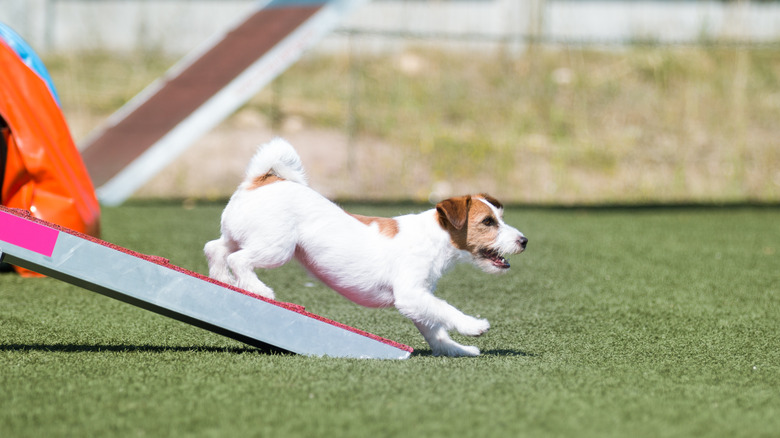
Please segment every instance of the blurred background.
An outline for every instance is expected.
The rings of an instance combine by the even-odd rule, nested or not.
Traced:
[[[706,203],[776,203],[780,201],[780,1],[641,0],[374,0],[359,9],[299,61],[136,193],[135,198],[223,199],[230,195],[243,175],[244,167],[257,145],[279,134],[291,141],[303,157],[313,187],[335,200],[430,201],[468,192],[488,192],[509,203],[551,205]],[[58,89],[63,110],[77,142],[172,65],[215,33],[227,30],[255,6],[253,0],[0,0],[0,20],[17,30],[44,59]]]

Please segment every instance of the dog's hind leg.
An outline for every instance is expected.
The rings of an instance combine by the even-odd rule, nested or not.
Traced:
[[[223,237],[209,242],[204,246],[204,253],[207,259],[209,268],[209,277],[227,284],[234,284],[235,282],[227,264],[227,257],[237,249],[234,243]]]
[[[267,298],[274,299],[275,297],[273,290],[262,282],[256,275],[255,270],[259,268],[266,269],[276,268],[288,262],[293,256],[295,247],[294,244],[291,248],[269,247],[262,247],[259,249],[241,249],[231,254],[227,258],[227,264],[232,272],[236,279],[234,284],[238,287],[258,294]]]

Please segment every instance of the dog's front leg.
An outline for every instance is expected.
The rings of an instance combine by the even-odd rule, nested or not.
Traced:
[[[423,289],[416,289],[412,291],[400,293],[395,292],[395,306],[401,313],[416,322],[420,322],[430,326],[441,325],[446,330],[456,330],[460,333],[467,336],[480,336],[489,330],[491,324],[485,319],[480,319],[465,314],[445,301],[433,295],[430,291]]]
[[[399,312],[413,321],[421,332],[433,350],[434,354],[443,354],[455,356],[471,356],[480,354],[476,347],[465,347],[450,339],[447,331],[454,329],[465,336],[480,336],[489,330],[490,326],[488,321],[467,315],[445,301],[434,296],[430,291],[423,289],[410,289],[399,293],[396,289],[395,296],[395,305]]]
[[[480,352],[479,348],[475,346],[465,346],[458,343],[451,339],[447,331],[442,325],[436,324],[431,326],[416,321],[415,324],[427,342],[431,347],[434,356],[441,356],[441,355],[454,357],[471,356],[478,356]]]

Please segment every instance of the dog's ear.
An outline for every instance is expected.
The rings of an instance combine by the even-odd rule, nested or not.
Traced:
[[[440,224],[446,229],[448,223],[457,230],[461,230],[466,224],[468,220],[468,211],[471,200],[471,196],[462,196],[460,197],[450,198],[440,202],[436,207],[439,217]]]

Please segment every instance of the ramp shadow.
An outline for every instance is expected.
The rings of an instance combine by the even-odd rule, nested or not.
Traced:
[[[0,344],[0,351],[33,351],[75,353],[89,352],[93,353],[108,352],[149,352],[154,353],[177,352],[231,353],[236,354],[294,354],[286,351],[272,348],[244,347],[187,346],[136,345],[116,344],[97,344],[93,345],[75,344]]]

